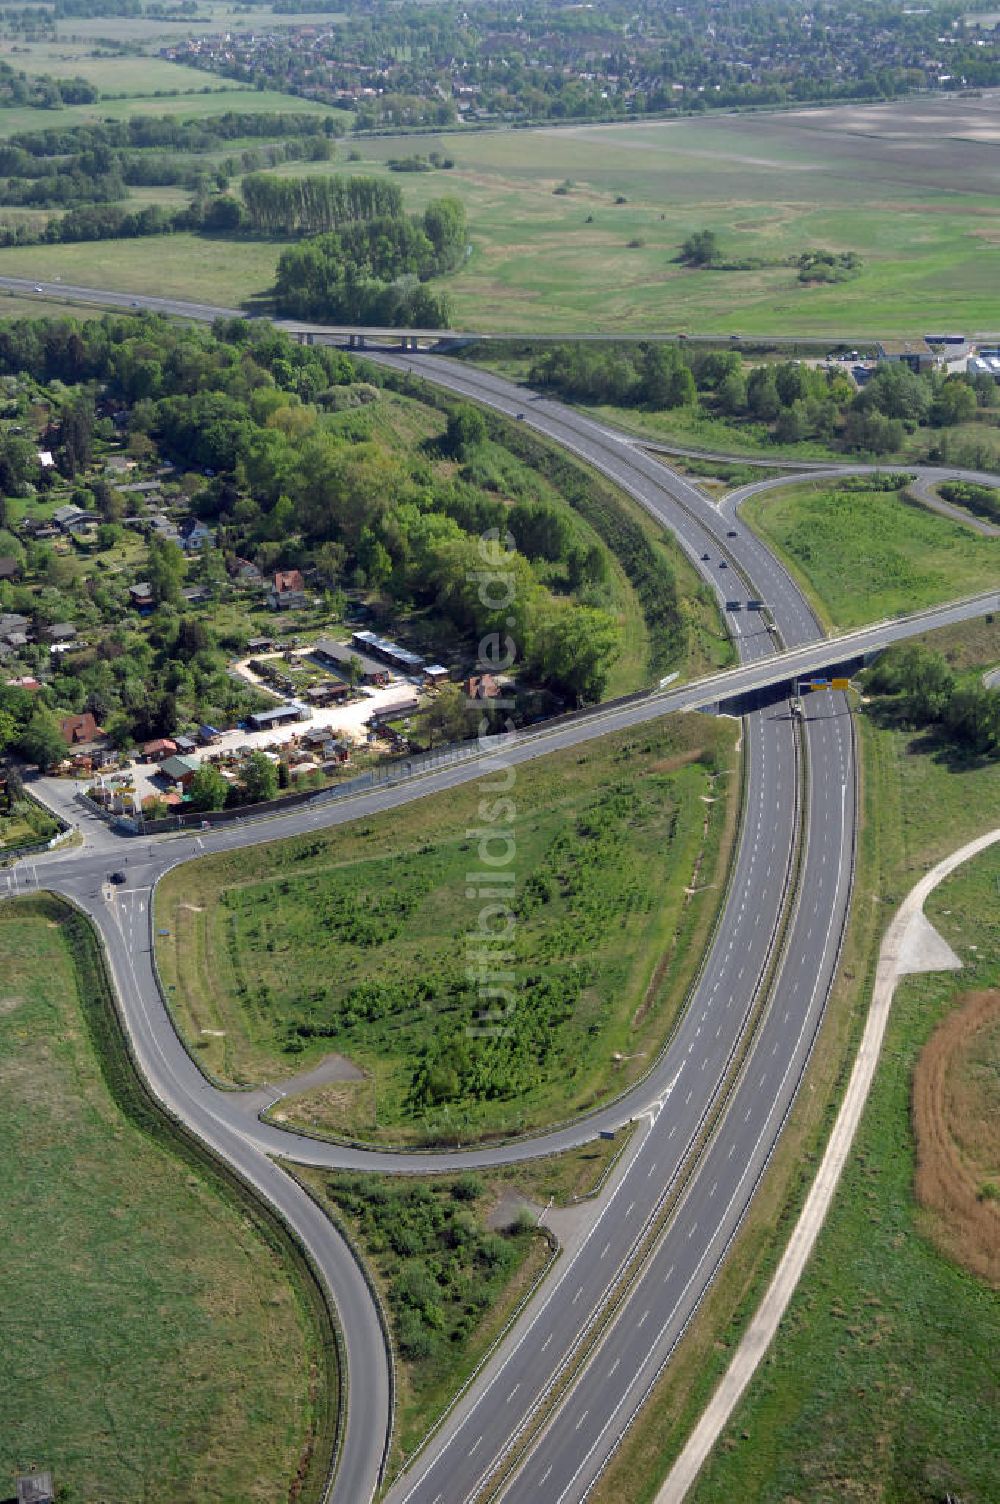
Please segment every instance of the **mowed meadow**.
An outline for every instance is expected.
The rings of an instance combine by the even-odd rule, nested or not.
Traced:
[[[1000,576],[1000,537],[984,537],[965,524],[933,512],[908,495],[904,484],[898,491],[869,489],[861,477],[841,484],[807,483],[757,493],[742,508],[744,518],[788,566],[809,597],[823,624],[832,630],[844,630],[992,588]]]
[[[284,164],[277,172],[386,172],[388,159],[437,151],[454,161],[453,169],[396,176],[411,211],[446,192],[460,196],[472,228],[468,263],[447,281],[456,328],[539,333],[679,331],[856,338],[939,328],[989,332],[1000,322],[995,291],[1000,281],[1000,196],[993,161],[1000,138],[1000,94],[661,122],[344,139],[333,164]],[[144,248],[131,241],[0,250],[0,275],[22,275],[234,303],[266,298],[283,241],[172,236]],[[769,264],[749,271],[694,270],[677,263],[678,248],[689,234],[705,227],[718,233],[726,259],[778,262],[816,248],[860,254],[861,274],[841,284],[800,284],[794,265]],[[59,112],[58,123],[164,108],[183,116],[226,108],[319,109],[293,96],[234,90],[186,98],[125,100]],[[0,125],[4,132],[56,123],[50,113],[5,110]]]
[[[31,1464],[52,1467],[61,1500],[130,1504],[141,1499],[274,1501],[319,1499],[336,1420],[336,1375],[330,1350],[322,1351],[299,1267],[275,1229],[187,1143],[172,1134],[135,1084],[105,987],[96,937],[81,915],[44,894],[0,909],[0,1181],[4,1187],[5,1255],[0,1273],[0,1415],[0,1473],[6,1483]]]

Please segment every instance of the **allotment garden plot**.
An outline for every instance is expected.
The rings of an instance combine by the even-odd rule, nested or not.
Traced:
[[[670,717],[640,733],[618,735],[584,752],[562,753],[518,771],[512,786],[498,794],[500,776],[337,831],[189,864],[164,878],[156,900],[160,966],[178,1022],[205,1068],[240,1085],[287,1079],[277,1118],[322,1131],[401,1140],[449,1140],[521,1130],[585,1108],[626,1086],[651,1063],[691,980],[719,901],[732,837],[739,777],[734,723],[691,715]],[[481,887],[477,829],[511,830],[509,955],[497,964],[483,959]],[[365,1074],[295,1095],[294,1075],[331,1054],[344,1055]],[[513,1001],[500,1027],[482,1030],[482,1010],[499,1006],[485,990],[510,970]]]

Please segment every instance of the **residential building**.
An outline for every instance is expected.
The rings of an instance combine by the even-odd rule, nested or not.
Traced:
[[[42,629],[41,636],[44,641],[54,644],[65,644],[73,641],[77,636],[77,630],[74,624],[67,622],[58,622]]]
[[[0,639],[9,640],[12,633],[26,634],[31,622],[27,617],[19,613],[12,613],[0,614]]]
[[[151,584],[147,582],[140,582],[129,587],[130,604],[141,612],[152,610],[155,603]]]
[[[179,539],[181,547],[187,552],[195,552],[200,548],[214,546],[215,538],[215,531],[198,518],[190,517],[182,522],[179,529]]]
[[[261,570],[253,562],[240,557],[234,557],[227,562],[227,570],[234,583],[245,585],[260,585],[263,581]]]
[[[279,610],[292,609],[300,609],[308,605],[302,573],[298,570],[278,571],[273,576],[269,597],[269,603],[273,609]]]
[[[60,722],[60,732],[68,747],[86,747],[104,739],[105,733],[98,725],[92,713],[87,712],[69,716]]]
[[[176,754],[177,750],[176,744],[171,738],[156,738],[143,745],[143,756],[148,760],[160,762]]]

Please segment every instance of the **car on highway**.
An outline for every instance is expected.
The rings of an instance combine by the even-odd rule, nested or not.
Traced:
[[[721,560],[719,566],[720,570],[724,570],[728,568],[726,560]]]
[[[704,551],[701,556],[702,561],[708,561],[710,558],[710,554]]]
[[[115,885],[122,885],[126,883],[127,877],[123,870],[115,870],[108,875],[108,881]]]
[[[729,529],[727,532],[727,536],[730,538],[737,538],[738,534],[736,529]]]
[[[35,285],[33,289],[35,293],[40,293],[44,292],[44,288],[40,285]]]
[[[742,610],[742,602],[737,599],[726,601],[726,610],[732,612],[737,612]]]
[[[522,420],[526,417],[523,411],[520,411],[515,414],[517,420]]]

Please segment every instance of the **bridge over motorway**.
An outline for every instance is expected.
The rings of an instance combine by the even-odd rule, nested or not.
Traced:
[[[726,615],[741,664],[697,682],[600,708],[510,738],[471,757],[341,800],[320,799],[269,821],[124,844],[101,823],[84,823],[82,846],[9,869],[8,894],[51,888],[77,903],[97,926],[136,1063],[158,1101],[228,1160],[284,1217],[303,1242],[340,1323],[349,1377],[341,1453],[325,1493],[336,1504],[365,1504],[381,1481],[392,1418],[390,1369],[380,1312],[348,1248],[275,1159],[396,1174],[494,1164],[554,1152],[633,1119],[639,1125],[633,1148],[591,1212],[591,1221],[388,1496],[392,1504],[470,1504],[501,1478],[504,1499],[581,1504],[629,1426],[697,1308],[739,1228],[803,1079],[838,962],[852,888],[857,821],[854,728],[845,696],[821,691],[799,723],[782,694],[796,679],[849,663],[923,630],[1000,609],[1000,590],[827,639],[788,572],[746,527],[623,435],[549,400],[528,401],[521,387],[421,352],[418,372],[443,387],[525,421],[615,482],[671,531],[720,601],[739,599],[740,609]],[[741,695],[766,695],[772,703],[744,717],[745,788],[741,829],[728,890],[702,968],[674,1032],[640,1083],[594,1113],[531,1139],[467,1151],[413,1153],[312,1139],[263,1122],[237,1093],[219,1091],[206,1080],[174,1031],[156,975],[152,946],[155,886],[163,872],[205,851],[224,851],[336,824],[481,777],[486,767],[511,765],[682,709],[718,707]],[[241,311],[102,293],[106,306],[137,306],[204,321]],[[571,1372],[575,1378],[538,1434],[531,1421]],[[128,883],[111,892],[103,879],[127,852]],[[595,1326],[616,1289],[625,1292],[598,1344]],[[410,350],[372,356],[404,371],[415,360]],[[767,601],[773,632],[748,608],[751,599]],[[683,1186],[677,1206],[660,1226],[665,1206]]]

